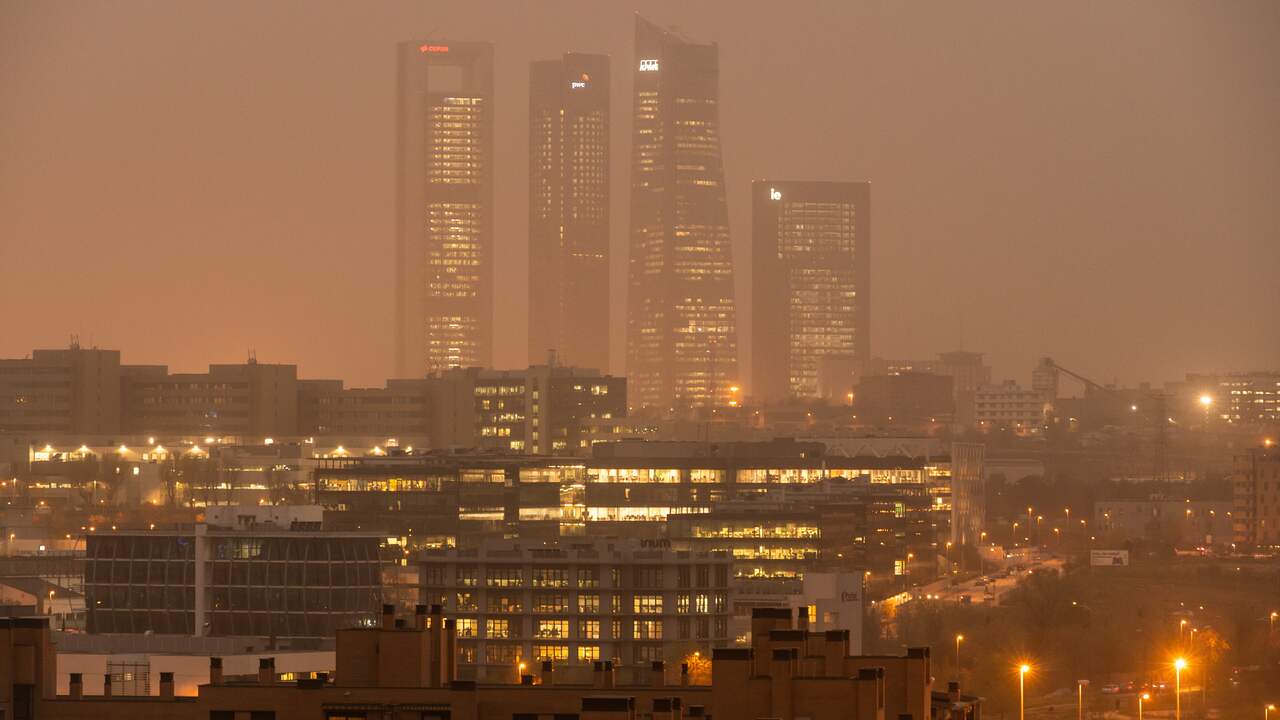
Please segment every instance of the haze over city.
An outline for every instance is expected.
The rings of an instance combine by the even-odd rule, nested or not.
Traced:
[[[1204,720],[1280,720],[1280,86],[1280,2],[1248,1],[707,2],[203,0],[80,2],[0,0],[0,411],[0,720]]]
[[[298,362],[309,374],[371,385],[394,373],[393,315],[395,42],[423,36],[492,40],[496,50],[495,305],[520,308],[527,297],[527,63],[571,50],[609,54],[614,64],[612,151],[612,370],[623,372],[630,88],[633,10],[720,46],[723,145],[744,373],[750,364],[750,179],[869,180],[874,188],[872,354],[899,357],[957,348],[987,352],[998,377],[1018,377],[1044,353],[1110,381],[1171,380],[1191,371],[1258,369],[1280,356],[1280,336],[1268,311],[1280,297],[1270,269],[1279,264],[1280,50],[1274,41],[1280,10],[1271,2],[1078,4],[716,3],[659,2],[639,8],[613,3],[176,3],[3,3],[0,17],[0,263],[10,270],[0,288],[0,306],[12,311],[0,355],[14,358],[78,334],[82,343],[125,349],[126,359],[195,371],[211,360],[241,361],[249,349],[274,362]],[[525,362],[525,313],[499,311],[495,318],[495,366],[512,368]]]

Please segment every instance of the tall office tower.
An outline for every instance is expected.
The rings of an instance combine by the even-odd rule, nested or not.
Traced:
[[[765,401],[818,396],[820,369],[831,364],[864,365],[869,358],[869,305],[870,185],[864,182],[799,182],[755,181],[752,188],[753,222],[752,294],[753,302],[753,395]]]
[[[610,65],[608,56],[571,53],[558,60],[533,62],[530,69],[529,282],[529,364],[547,363],[548,352],[554,350],[559,359],[569,364],[608,370],[609,365],[610,123]]]
[[[400,43],[398,50],[397,181],[397,372],[404,377],[417,377],[455,367],[488,366],[492,360],[493,289],[492,285],[494,152],[493,147],[493,47],[490,43],[431,41],[423,43]]]
[[[700,407],[731,402],[738,386],[736,319],[730,238],[719,134],[718,46],[693,43],[676,32],[662,29],[637,16],[634,86],[628,315],[628,362],[629,394],[635,406],[662,408]]]

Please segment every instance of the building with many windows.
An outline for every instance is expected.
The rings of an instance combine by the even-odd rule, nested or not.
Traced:
[[[46,434],[93,434],[118,432],[120,428],[121,370],[119,351],[82,348],[74,341],[68,349],[34,350],[29,358],[0,359],[0,433],[16,432]]]
[[[742,381],[738,374],[737,321],[725,183],[721,156],[718,46],[697,42],[636,16],[634,79],[627,346],[627,368],[632,406],[660,409],[727,405]]]
[[[430,40],[398,45],[396,314],[398,374],[403,377],[417,377],[455,367],[488,366],[492,360],[493,301],[493,185],[495,158],[493,147],[494,100],[493,49],[491,43]]]
[[[960,694],[959,683],[949,683],[945,691],[935,690],[929,648],[911,647],[902,655],[863,656],[851,653],[847,633],[811,630],[807,616],[783,608],[763,611],[753,618],[752,646],[713,649],[709,671],[692,683],[693,672],[676,673],[660,660],[639,668],[638,680],[626,677],[612,661],[593,661],[585,680],[561,672],[567,667],[550,660],[524,667],[521,682],[481,683],[459,678],[457,620],[436,608],[418,607],[411,618],[395,618],[394,608],[385,608],[380,626],[339,630],[333,672],[300,673],[283,682],[273,657],[260,657],[256,676],[231,675],[220,656],[209,658],[207,681],[190,688],[175,681],[175,670],[186,658],[153,657],[160,670],[157,695],[135,696],[115,684],[62,669],[46,618],[0,618],[0,711],[7,717],[48,720],[234,720],[241,717],[251,720],[348,720],[391,717],[427,720],[501,720],[535,718],[594,720],[633,720],[637,718],[688,718],[807,717],[817,720],[873,720],[904,717],[940,720],[979,720],[982,700]]]
[[[298,426],[298,385],[296,365],[261,363],[252,358],[244,364],[214,364],[204,373],[170,373],[165,365],[127,365],[122,367],[122,430],[133,435],[228,436],[261,438],[295,434]]]
[[[609,279],[610,210],[610,59],[604,55],[569,53],[556,60],[532,62],[530,69],[529,244],[529,363],[539,363],[551,349],[566,363],[586,367],[609,369],[610,302]]]
[[[299,380],[298,385],[298,434],[304,436],[396,438],[400,444],[425,446],[429,431],[427,383],[426,379],[389,379],[382,388],[345,388],[342,380]]]
[[[998,385],[985,385],[977,388],[974,398],[974,420],[978,428],[984,431],[1007,430],[1021,436],[1038,435],[1044,430],[1047,414],[1052,410],[1052,402],[1043,391],[1023,388],[1014,381],[1010,380]]]
[[[99,531],[85,536],[85,601],[89,633],[136,633],[296,637],[329,637],[338,629],[375,622],[381,601],[380,536],[366,532],[322,532],[320,508],[312,506],[236,506],[207,509],[207,523],[178,529]]]
[[[849,367],[863,365],[870,357],[870,183],[860,182],[814,182],[759,180],[752,183],[753,251],[752,258],[753,338],[751,395],[763,401],[820,397],[822,363],[844,359]]]
[[[1205,420],[1250,426],[1280,425],[1280,371],[1259,371],[1208,375],[1189,374],[1184,380],[1167,386],[1174,398],[1169,409],[1179,416],[1197,423]],[[1208,404],[1204,405],[1201,398],[1208,398]]]
[[[432,448],[474,448],[486,451],[565,455],[588,454],[594,437],[588,426],[591,421],[607,421],[627,415],[626,379],[602,374],[598,370],[548,364],[520,370],[457,369],[432,376],[427,381],[431,417],[429,431]]]
[[[1255,448],[1235,456],[1235,472],[1233,478],[1233,526],[1235,543],[1246,548],[1273,547],[1280,546],[1280,451],[1270,444],[1263,448]]]
[[[468,550],[452,548],[418,554],[422,602],[442,605],[457,622],[459,664],[474,667],[474,679],[493,682],[513,679],[521,662],[530,667],[543,660],[579,666],[582,680],[588,680],[592,662],[604,660],[646,668],[655,660],[677,665],[696,653],[708,656],[712,648],[730,645],[728,625],[730,560],[726,553],[672,552],[663,541],[569,542],[554,546],[495,543]]]

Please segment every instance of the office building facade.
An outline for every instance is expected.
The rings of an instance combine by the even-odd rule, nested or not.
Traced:
[[[1233,531],[1235,544],[1248,548],[1271,548],[1280,546],[1280,451],[1271,446],[1255,448],[1234,457],[1233,492]]]
[[[75,342],[67,349],[35,350],[29,358],[0,360],[0,432],[100,434],[118,432],[120,428],[121,370],[119,351],[81,348]]]
[[[543,363],[551,350],[566,364],[608,369],[610,325],[609,255],[610,243],[610,62],[608,56],[570,53],[557,60],[533,62],[530,67],[529,148],[529,363]]]
[[[736,316],[730,237],[720,138],[718,46],[689,41],[678,33],[664,29],[636,16],[636,55],[632,69],[634,90],[627,346],[627,368],[632,406],[664,409],[728,404],[741,381],[738,375]]]
[[[122,368],[122,431],[136,435],[230,436],[262,438],[294,434],[298,426],[298,388],[296,365],[260,363],[252,359],[247,363],[210,365],[207,373],[170,373],[166,366],[143,366],[127,365]]]
[[[752,265],[753,339],[751,394],[764,401],[819,397],[822,365],[843,358],[858,366],[869,360],[870,295],[870,183],[860,182],[805,182],[765,180],[752,183],[753,244]]]
[[[85,536],[85,600],[89,632],[298,637],[328,637],[339,628],[366,625],[376,620],[381,601],[381,567],[379,537],[373,534],[321,532],[320,508],[312,506],[253,506],[208,509],[209,523],[176,530],[104,531]]]
[[[383,388],[345,388],[342,380],[299,380],[298,385],[298,434],[303,436],[376,437],[395,439],[402,445],[416,444],[423,448],[428,432],[427,379],[388,379]]]
[[[398,373],[404,377],[417,377],[455,367],[488,366],[492,360],[493,291],[492,281],[493,249],[494,108],[493,51],[491,43],[434,41],[402,43],[398,46],[396,305]]]
[[[519,370],[456,369],[428,378],[427,383],[431,417],[429,434],[434,448],[475,448],[484,450],[537,454],[584,454],[589,453],[592,439],[586,431],[589,421],[625,417],[628,408],[625,378],[605,375],[594,369],[541,365]]]
[[[712,648],[731,644],[728,632],[730,559],[726,553],[671,552],[661,541],[595,541],[542,547],[505,543],[488,544],[478,549],[427,551],[420,554],[421,602],[442,605],[457,621],[459,664],[475,666],[475,679],[489,682],[509,680],[518,662],[548,661],[585,665],[605,659],[644,667],[657,660],[675,666],[696,652],[707,656]]]

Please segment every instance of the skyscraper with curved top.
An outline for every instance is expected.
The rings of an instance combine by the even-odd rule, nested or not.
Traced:
[[[669,408],[703,407],[733,403],[739,387],[735,301],[729,226],[719,133],[718,46],[688,40],[676,31],[663,29],[636,16],[636,54],[632,70],[634,82],[627,346],[628,393],[634,407]]]

